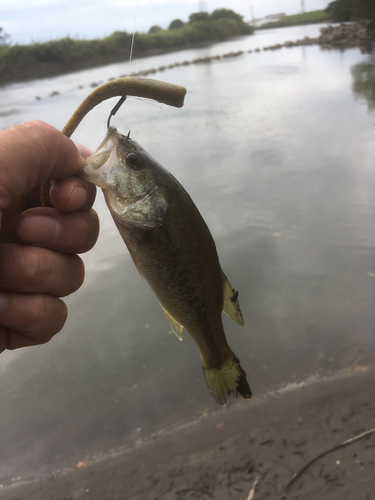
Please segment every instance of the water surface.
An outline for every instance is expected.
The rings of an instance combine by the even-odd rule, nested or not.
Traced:
[[[375,114],[375,57],[362,55],[359,50],[323,51],[317,46],[287,48],[278,51],[248,52],[275,43],[318,35],[319,25],[264,31],[226,43],[133,61],[132,72],[200,57],[244,50],[244,55],[166,70],[154,77],[185,86],[188,90],[184,109],[157,107],[129,99],[112,123],[124,133],[131,129],[131,135],[179,179],[195,201],[215,237],[222,266],[233,286],[240,291],[240,302],[245,320],[244,329],[224,317],[229,343],[242,361],[255,396],[286,384],[374,362],[375,298]],[[88,276],[81,290],[66,299],[71,314],[62,332],[48,345],[1,354],[0,374],[0,482],[6,483],[12,478],[46,474],[98,454],[110,452],[215,405],[207,389],[196,348],[186,333],[182,343],[172,334],[154,296],[136,270],[99,194],[96,206],[102,223],[98,245],[84,257]],[[61,128],[90,89],[89,85],[128,72],[127,62],[52,78],[0,87],[0,128],[4,128],[37,117]],[[115,101],[100,105],[85,119],[73,138],[95,150],[105,135],[106,119]],[[52,91],[60,94],[48,98]]]

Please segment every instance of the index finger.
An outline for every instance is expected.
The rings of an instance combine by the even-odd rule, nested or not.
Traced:
[[[36,186],[48,179],[58,180],[72,176],[83,166],[84,160],[80,155],[74,143],[54,127],[41,121],[35,120],[18,125],[0,132],[0,211],[6,209],[17,199],[27,194]]]

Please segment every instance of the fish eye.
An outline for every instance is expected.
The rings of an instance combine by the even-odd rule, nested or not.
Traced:
[[[133,153],[130,153],[126,156],[125,161],[128,168],[135,170],[140,168],[141,166],[142,161],[140,156],[135,153],[131,152]]]

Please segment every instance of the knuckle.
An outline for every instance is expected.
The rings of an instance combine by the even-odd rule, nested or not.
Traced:
[[[52,246],[50,246],[51,249],[68,254],[84,253],[91,249],[96,243],[99,233],[99,219],[96,212],[92,209],[60,214],[59,216],[61,231],[59,236]]]
[[[23,253],[22,259],[20,259],[20,274],[22,277],[23,283],[27,286],[35,285],[45,281],[49,274],[48,259],[46,253],[41,249],[34,247],[30,248],[29,246]]]

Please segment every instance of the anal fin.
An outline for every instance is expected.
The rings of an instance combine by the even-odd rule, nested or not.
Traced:
[[[160,304],[166,318],[167,319],[172,330],[176,335],[181,342],[183,339],[182,333],[183,329],[183,326]]]

